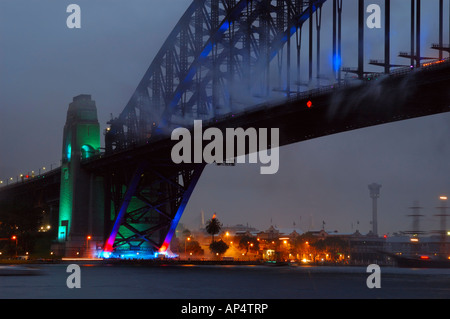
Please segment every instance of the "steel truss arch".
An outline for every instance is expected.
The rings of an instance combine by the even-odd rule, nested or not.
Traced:
[[[251,102],[245,96],[263,95],[267,93],[270,61],[277,55],[289,39],[327,0],[194,0],[174,28],[149,67],[128,103],[118,118],[111,121],[111,125],[106,137],[106,150],[122,149],[146,140],[156,133],[168,133],[175,127],[192,125],[194,119],[208,119],[242,109],[256,102],[252,98]]]

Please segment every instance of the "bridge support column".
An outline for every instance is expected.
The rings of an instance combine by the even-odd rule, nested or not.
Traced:
[[[416,10],[416,67],[420,67],[421,65],[421,0],[416,0],[417,9]]]
[[[411,0],[411,21],[410,42],[411,50],[410,54],[411,56],[411,60],[410,64],[412,68],[413,67],[415,66],[415,21],[415,0]]]
[[[443,17],[443,0],[439,0],[439,49],[439,60],[442,60],[443,58]]]
[[[365,9],[364,4],[364,0],[359,0],[358,3],[358,75],[360,79],[362,79],[364,75],[364,26],[365,28],[364,21],[364,15]]]
[[[390,19],[391,14],[390,11],[391,5],[390,0],[385,0],[385,71],[384,69],[385,74],[389,74],[390,72],[391,65],[390,58],[390,24],[391,26]]]
[[[338,13],[338,57],[339,61],[338,78],[338,83],[340,83],[342,78],[342,73],[341,69],[342,63],[342,14],[343,4],[342,0],[338,0],[338,9],[337,7]]]

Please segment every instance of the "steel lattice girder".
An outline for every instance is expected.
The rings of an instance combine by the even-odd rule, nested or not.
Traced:
[[[112,183],[114,208],[114,223],[105,244],[104,251],[111,252],[117,249],[137,249],[158,251],[167,249],[170,243],[173,234],[190,196],[206,164],[198,164],[187,166],[182,166],[173,164],[164,166],[154,165],[148,162],[141,162],[131,176],[123,177],[127,174],[116,174],[117,178]]]
[[[192,125],[192,119],[211,119],[219,115],[229,113],[237,106],[245,103],[233,95],[235,87],[247,87],[249,97],[252,85],[259,84],[263,91],[267,91],[268,65],[295,32],[326,0],[201,0],[194,0],[177,24],[157,54],[119,118],[111,121],[114,147],[122,148],[149,138],[156,128],[168,132],[175,127]]]

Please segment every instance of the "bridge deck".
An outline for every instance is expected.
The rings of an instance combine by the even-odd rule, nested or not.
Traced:
[[[210,127],[217,127],[224,132],[226,128],[280,128],[280,146],[285,145],[329,135],[376,125],[446,112],[450,110],[450,59],[425,64],[422,68],[412,70],[408,68],[401,69],[389,75],[382,75],[363,82],[348,83],[326,87],[302,93],[285,100],[266,103],[254,107],[240,113],[228,114],[203,123],[204,130]],[[170,160],[170,152],[173,146],[178,141],[172,141],[169,136],[155,136],[131,148],[124,150],[118,150],[111,153],[104,153],[85,161],[82,165],[88,170],[101,170],[109,166],[118,166],[145,158],[165,164]],[[307,107],[308,100],[312,102],[312,107]]]

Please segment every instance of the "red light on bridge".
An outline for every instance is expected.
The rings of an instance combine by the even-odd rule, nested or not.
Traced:
[[[312,106],[312,101],[309,100],[306,104],[308,108],[311,108]]]
[[[160,247],[159,252],[162,253],[166,252],[166,251],[168,248],[168,244],[165,243]]]

